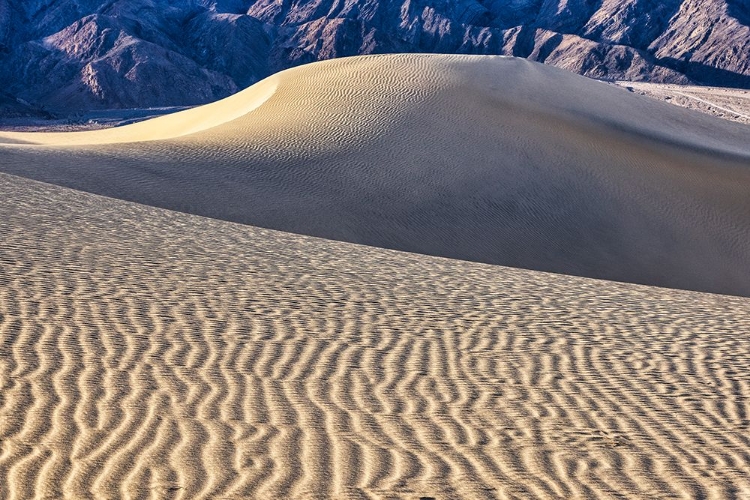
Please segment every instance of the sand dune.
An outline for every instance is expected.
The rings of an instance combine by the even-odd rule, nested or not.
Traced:
[[[0,134],[0,171],[163,208],[269,228],[382,247],[495,264],[688,289],[750,295],[750,265],[750,128],[679,108],[550,67],[513,58],[469,56],[391,55],[334,60],[285,71],[226,101],[121,129],[73,134]],[[202,131],[178,137],[196,127]]]
[[[275,92],[278,76],[272,76],[245,90],[227,98],[208,105],[190,109],[121,127],[87,131],[42,133],[36,132],[3,132],[0,136],[0,141],[15,144],[64,146],[75,146],[156,141],[171,139],[204,131],[232,121],[248,114],[263,104]]]
[[[2,174],[0,178],[0,498],[418,499],[639,498],[750,499],[750,345],[744,336],[750,329],[750,299],[621,284],[409,254],[276,232],[105,198]]]

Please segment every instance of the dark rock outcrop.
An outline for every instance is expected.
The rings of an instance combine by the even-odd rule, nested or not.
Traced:
[[[692,82],[750,88],[750,8],[744,0],[323,0],[27,0],[22,2],[0,0],[0,85],[12,101],[65,114],[71,110],[186,105],[204,103],[224,97],[284,68],[324,59],[362,54],[397,52],[428,52],[517,55],[557,66],[594,78],[680,83]]]

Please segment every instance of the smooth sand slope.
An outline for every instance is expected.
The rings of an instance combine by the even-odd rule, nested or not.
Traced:
[[[40,145],[74,146],[100,144],[115,144],[172,139],[201,132],[237,119],[246,115],[261,106],[275,91],[278,79],[273,76],[255,85],[249,90],[208,105],[189,109],[125,126],[91,131],[55,132],[42,133],[34,132],[8,132],[0,133],[0,142],[21,143],[29,143]]]
[[[704,499],[750,499],[750,299],[621,284],[416,255],[282,233],[148,207],[0,174],[0,498],[407,499],[581,498]]]
[[[671,287],[750,295],[750,148],[750,128],[663,103],[553,68],[513,58],[469,56],[393,55],[334,60],[285,71],[223,102],[116,130],[66,134],[0,134],[0,171],[159,207],[287,231],[447,257]],[[113,142],[156,138],[160,140],[127,144]],[[172,140],[195,127],[204,130]]]

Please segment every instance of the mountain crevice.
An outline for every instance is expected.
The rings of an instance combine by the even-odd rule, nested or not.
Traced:
[[[221,99],[277,71],[319,60],[365,54],[404,52],[424,52],[513,55],[543,62],[594,78],[671,83],[696,83],[750,88],[750,8],[741,0],[364,0],[189,0],[180,2],[155,0],[0,0],[0,115],[20,116],[32,109],[60,115],[83,110],[193,105]]]

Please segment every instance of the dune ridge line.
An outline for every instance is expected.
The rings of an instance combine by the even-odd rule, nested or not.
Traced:
[[[737,272],[750,266],[750,127],[673,106],[552,67],[512,57],[397,54],[331,60],[293,68],[222,102],[104,133],[5,136],[0,171],[89,192],[193,214],[279,230],[430,255],[604,279],[728,294],[750,295],[750,273]],[[155,129],[170,139],[116,144],[108,140],[137,141]],[[179,124],[175,130],[156,124]],[[18,145],[23,140],[42,144]]]
[[[275,92],[279,79],[278,75],[273,75],[248,88],[222,100],[185,110],[123,126],[99,130],[66,132],[0,132],[0,145],[11,144],[18,146],[86,146],[169,140],[204,131],[222,125],[240,118],[262,106]]]

